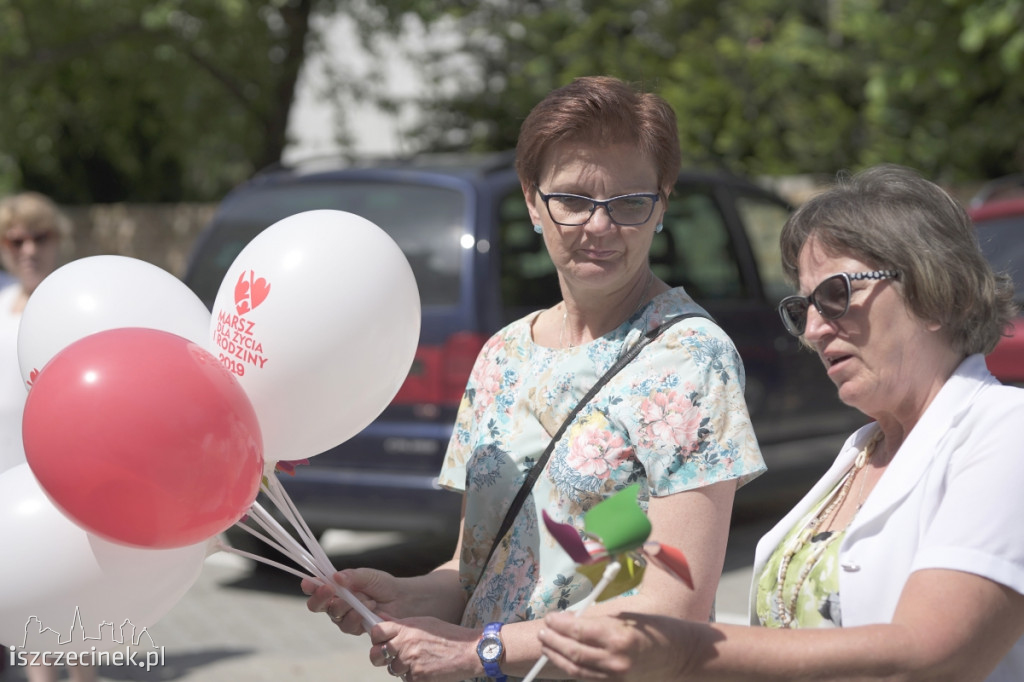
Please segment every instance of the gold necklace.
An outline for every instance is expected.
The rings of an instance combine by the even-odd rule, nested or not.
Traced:
[[[774,596],[780,622],[784,628],[790,628],[796,615],[797,603],[800,591],[809,574],[834,539],[839,536],[836,532],[819,542],[807,559],[790,592],[788,601],[785,594],[785,580],[791,560],[805,545],[818,535],[819,531],[844,502],[848,496],[854,479],[869,461],[878,443],[883,437],[883,432],[879,428],[857,456],[853,464],[819,510],[793,539],[785,549],[778,568],[776,589]]]
[[[653,271],[649,270],[649,274],[646,285],[641,292],[637,305],[629,317],[636,315],[646,301],[647,296],[654,279]],[[563,316],[561,329],[559,337],[559,348],[573,348],[577,345],[570,340],[567,347],[564,341],[567,328],[567,308],[563,301]]]

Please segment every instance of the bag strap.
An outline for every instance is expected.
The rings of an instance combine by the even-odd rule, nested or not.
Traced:
[[[617,360],[591,388],[576,405],[563,422],[552,438],[545,450],[528,473],[524,482],[508,509],[496,535],[481,571],[481,578],[498,546],[509,530],[536,481],[539,477],[559,440],[578,414],[608,382],[614,376],[639,355],[641,351],[667,329],[681,320],[694,317],[708,317],[701,313],[688,313],[673,318],[650,330],[624,353]]]

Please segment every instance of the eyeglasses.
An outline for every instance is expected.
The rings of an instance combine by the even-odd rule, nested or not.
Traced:
[[[547,208],[549,215],[556,224],[568,227],[577,227],[586,224],[592,217],[598,207],[604,207],[613,223],[622,226],[636,226],[647,222],[652,216],[659,195],[655,193],[636,193],[623,195],[604,200],[599,200],[589,197],[565,193],[556,193],[546,194],[537,187],[537,191]]]
[[[20,250],[26,242],[31,242],[36,246],[42,246],[48,243],[57,236],[52,230],[33,234],[23,237],[4,237],[1,242],[9,248],[13,250]]]
[[[826,278],[807,296],[794,295],[783,298],[778,307],[779,313],[788,332],[795,336],[803,336],[806,326],[808,309],[812,303],[822,317],[829,320],[836,320],[844,316],[849,310],[851,294],[851,281],[866,280],[900,279],[900,272],[895,270],[877,270],[868,272],[852,273],[839,273]]]

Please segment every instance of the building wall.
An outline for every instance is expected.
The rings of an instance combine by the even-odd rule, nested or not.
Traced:
[[[112,254],[135,258],[157,265],[180,278],[184,275],[188,256],[198,234],[211,221],[216,204],[101,204],[103,205],[62,207],[74,224],[74,236],[72,248],[64,256],[65,261],[95,255]]]

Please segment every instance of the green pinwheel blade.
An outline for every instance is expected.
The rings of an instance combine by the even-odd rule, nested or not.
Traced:
[[[613,555],[634,550],[641,547],[650,535],[651,525],[647,517],[638,504],[637,497],[639,485],[633,484],[591,508],[584,516],[584,530],[589,534],[598,537],[609,553]]]

